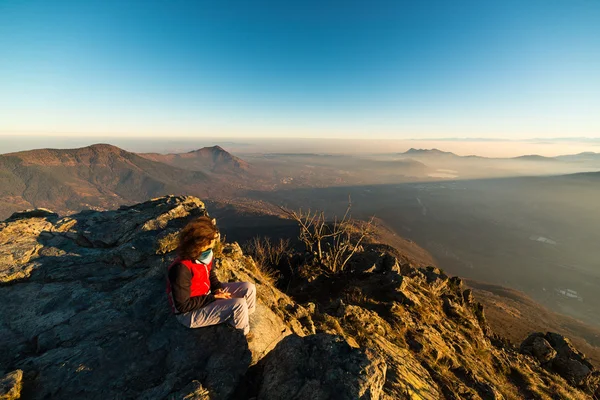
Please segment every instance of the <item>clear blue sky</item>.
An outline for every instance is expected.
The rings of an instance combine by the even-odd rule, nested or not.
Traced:
[[[142,136],[254,136],[418,138],[429,137],[498,137],[502,138],[600,136],[600,0],[403,1],[227,1],[23,0],[0,0],[0,134],[46,134]]]

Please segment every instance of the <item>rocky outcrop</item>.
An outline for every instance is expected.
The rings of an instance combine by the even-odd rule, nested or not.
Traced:
[[[304,335],[310,332],[295,316],[307,312],[266,281],[251,258],[244,256],[237,244],[224,244],[219,273],[221,279],[256,282],[259,302],[250,322],[256,338],[249,344],[241,333],[225,325],[195,330],[186,329],[173,318],[168,308],[164,291],[165,269],[172,259],[176,233],[193,217],[205,214],[204,204],[198,198],[169,196],[108,212],[87,211],[60,219],[49,213],[24,214],[0,224],[0,273],[4,282],[0,289],[3,311],[0,317],[0,366],[23,370],[24,390],[28,398],[113,398],[118,395],[123,398],[201,398],[208,389],[213,399],[230,399],[250,366],[259,360],[289,334]]]
[[[361,350],[351,347],[342,337],[323,334],[302,337],[294,335],[285,338],[262,360],[263,376],[258,397],[265,400],[286,399],[338,399],[342,400],[367,399],[380,400],[386,373],[386,364],[381,356],[372,352],[366,354]]]
[[[16,371],[3,378],[1,387],[30,399],[53,398],[228,399],[256,397],[260,399],[290,398],[413,399],[590,398],[555,374],[585,360],[565,341],[551,335],[531,342],[531,353],[545,361],[543,366],[494,337],[487,326],[483,310],[458,278],[450,278],[437,268],[418,268],[365,246],[344,271],[330,275],[321,268],[309,272],[311,265],[298,265],[292,275],[295,281],[281,282],[287,294],[277,288],[272,278],[234,243],[223,243],[218,274],[223,281],[251,281],[257,285],[258,306],[251,318],[252,342],[227,325],[192,330],[182,327],[169,312],[164,291],[166,266],[172,261],[178,232],[190,219],[206,213],[204,203],[195,197],[168,196],[111,211],[85,211],[62,219],[49,211],[24,213],[0,224],[0,360],[3,371]],[[581,374],[563,374],[569,381],[581,383]]]
[[[600,399],[600,371],[596,370],[592,364],[586,359],[585,355],[574,348],[569,339],[557,333],[549,332],[545,333],[538,332],[532,334],[523,341],[520,347],[520,351],[524,354],[532,356],[542,364],[545,368],[556,373],[564,378],[573,386],[578,387],[591,394],[596,394]]]
[[[450,277],[436,267],[419,268],[390,259],[390,254],[383,254],[366,246],[364,250],[352,259],[345,270],[331,276],[319,267],[311,267],[301,263],[288,292],[295,300],[304,301],[311,299],[316,303],[315,312],[312,316],[316,331],[343,336],[352,345],[371,350],[383,356],[387,366],[386,378],[381,395],[381,399],[515,399],[522,398],[549,399],[554,398],[585,399],[587,395],[569,386],[567,382],[524,357],[511,345],[493,334],[487,324],[483,307],[473,299],[471,291],[465,288],[460,278]]]

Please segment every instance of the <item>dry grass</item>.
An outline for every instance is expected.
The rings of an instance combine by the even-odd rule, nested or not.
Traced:
[[[255,237],[244,245],[244,251],[248,254],[252,256],[255,261],[261,265],[273,268],[277,268],[291,251],[290,241],[281,239],[277,242],[272,242],[270,238],[266,237]]]
[[[246,254],[251,256],[255,262],[256,272],[267,282],[274,284],[280,278],[279,268],[281,264],[288,256],[292,252],[289,240],[285,240],[281,239],[277,242],[272,242],[270,238],[264,237],[255,237],[251,240],[243,245],[243,249]]]
[[[217,242],[213,248],[213,253],[216,258],[220,258],[223,257],[223,244],[225,241],[224,237],[223,239],[222,237],[221,240]]]
[[[156,246],[156,254],[163,255],[171,252],[177,249],[178,243],[178,232],[172,232],[160,236],[157,241]]]

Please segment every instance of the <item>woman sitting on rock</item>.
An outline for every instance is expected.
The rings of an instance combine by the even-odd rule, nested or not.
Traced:
[[[249,316],[255,309],[255,285],[248,282],[223,283],[218,280],[215,271],[219,261],[214,257],[213,249],[220,239],[220,234],[215,225],[215,221],[207,217],[200,217],[190,222],[180,233],[177,259],[168,267],[167,292],[170,305],[179,322],[190,328],[196,328],[214,325],[226,322],[243,331],[246,336],[249,332]]]

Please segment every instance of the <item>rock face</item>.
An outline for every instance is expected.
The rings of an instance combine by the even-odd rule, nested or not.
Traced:
[[[309,332],[287,309],[302,309],[262,278],[252,259],[244,256],[237,244],[225,244],[219,273],[222,280],[240,280],[256,282],[259,303],[250,323],[257,338],[248,345],[243,334],[225,325],[195,330],[185,329],[169,312],[165,294],[165,271],[173,256],[173,241],[178,231],[192,218],[205,213],[204,205],[198,198],[170,196],[113,211],[103,212],[88,211],[61,219],[50,213],[27,213],[0,224],[0,275],[4,283],[0,288],[0,299],[3,309],[0,319],[0,365],[10,370],[20,368],[24,375],[24,394],[28,398],[167,398],[204,398],[207,389],[213,399],[230,399],[251,364],[259,360],[289,334],[303,335]]]
[[[586,360],[585,355],[574,348],[569,339],[559,334],[550,332],[545,334],[538,332],[532,334],[522,342],[520,349],[523,354],[531,355],[541,363],[546,368],[560,375],[573,385],[582,389],[591,394],[595,393],[597,397],[600,397],[600,371],[597,371],[590,362]]]
[[[318,334],[302,338],[295,335],[289,336],[282,340],[261,362],[264,376],[260,387],[259,398],[267,400],[284,399],[338,399],[342,400],[367,399],[380,399],[386,372],[386,364],[381,356],[374,354],[367,355],[358,349],[351,348],[342,337],[323,334]]]
[[[179,324],[168,309],[165,292],[165,270],[174,257],[177,233],[190,219],[206,213],[203,202],[194,197],[168,196],[111,211],[86,211],[62,219],[50,211],[27,211],[0,223],[0,361],[3,395],[33,399],[53,398],[218,399],[256,398],[261,399],[476,399],[551,398],[586,399],[591,395],[596,372],[591,370],[582,355],[572,348],[566,339],[549,334],[531,339],[530,351],[543,365],[504,343],[489,331],[482,308],[458,278],[448,278],[439,268],[417,268],[365,247],[345,271],[330,275],[322,271],[305,275],[302,264],[292,275],[298,279],[285,287],[284,295],[269,276],[234,243],[222,245],[218,274],[223,281],[251,281],[257,285],[258,306],[250,321],[255,338],[249,343],[241,333],[226,325],[190,330]],[[589,394],[572,387],[554,371]]]

